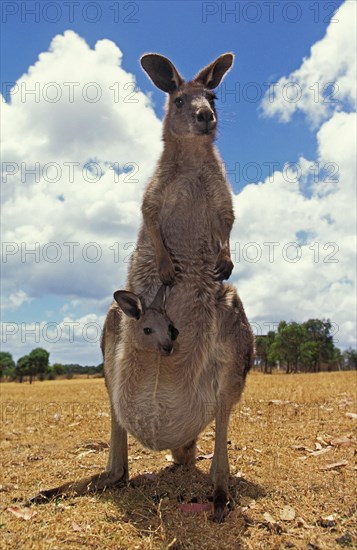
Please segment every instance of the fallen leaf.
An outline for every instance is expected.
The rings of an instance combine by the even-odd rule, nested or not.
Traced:
[[[311,452],[309,456],[320,456],[330,451],[333,448],[330,446],[325,448],[324,448],[320,450]]]
[[[265,522],[262,524],[269,528],[270,531],[280,534],[283,530],[279,523],[267,512],[266,511],[263,515]]]
[[[315,442],[315,450],[321,450],[323,448],[321,444],[319,442]]]
[[[292,448],[295,450],[306,451],[310,452],[314,452],[313,450],[301,444],[295,444],[297,445],[292,445]]]
[[[98,417],[109,417],[110,415],[108,413],[104,412],[99,412],[95,415]]]
[[[319,435],[316,439],[318,443],[319,443],[324,446],[328,446],[329,444],[325,439],[320,436]]]
[[[343,437],[338,437],[334,438],[329,441],[330,445],[340,447],[345,447],[349,446],[353,444],[353,442],[350,438],[346,436],[341,436]]]
[[[314,526],[309,525],[303,518],[299,517],[297,518],[296,519],[298,527],[302,527],[306,529],[314,529]]]
[[[84,451],[77,455],[77,458],[81,458],[90,454],[92,454],[96,452],[93,450],[86,450],[88,451]]]
[[[73,531],[79,532],[83,530],[82,529],[76,522],[72,521],[72,527]]]
[[[213,451],[212,453],[204,454],[197,456],[197,460],[210,459],[212,459],[214,454]]]
[[[263,451],[259,449],[254,448],[253,450],[256,452],[261,454]]]
[[[331,514],[331,515],[323,517],[320,518],[318,522],[321,527],[327,528],[334,527],[336,524],[336,516],[335,514]]]
[[[144,474],[144,477],[147,479],[152,481],[156,479],[157,478],[157,474],[150,472],[148,472]]]
[[[166,454],[165,456],[165,460],[169,462],[173,462],[173,458],[171,454]]]
[[[357,413],[348,412],[344,414],[346,415],[346,416],[352,419],[357,419]]]
[[[198,503],[184,503],[179,506],[181,507],[180,508],[181,512],[191,514],[207,512],[211,512],[212,510],[212,504],[210,503],[206,503],[202,504]]]
[[[291,506],[287,505],[280,511],[280,519],[284,521],[291,521],[295,519],[295,515],[296,515],[295,511]]]
[[[338,544],[342,546],[348,547],[352,547],[353,541],[351,534],[348,532],[347,532],[343,535],[335,539]]]
[[[278,405],[285,404],[289,404],[290,402],[285,400],[273,399],[274,400],[270,400],[269,399],[268,404]]]
[[[109,448],[109,443],[99,440],[88,440],[90,441],[86,441],[82,446],[82,448],[98,451],[103,450]]]
[[[18,489],[18,485],[17,484],[9,483],[5,483],[7,484],[0,485],[0,492],[5,492]]]
[[[319,469],[321,470],[327,470],[338,469],[347,465],[348,465],[348,461],[346,460],[342,460],[342,461],[334,463],[329,464],[324,466]]]
[[[23,508],[21,508],[17,506],[12,506],[14,507],[8,507],[7,510],[9,512],[16,516],[15,517],[26,520],[27,521],[33,518],[38,513],[33,509],[31,509],[27,507]]]
[[[265,512],[263,515],[263,516],[265,520],[266,521],[270,523],[274,523],[277,521],[269,514],[271,513]]]
[[[241,496],[240,499],[240,506],[248,508],[255,508],[256,504],[256,501],[250,497],[248,496]]]

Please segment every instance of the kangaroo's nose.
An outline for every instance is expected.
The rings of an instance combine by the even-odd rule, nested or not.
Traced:
[[[205,122],[207,123],[214,120],[214,114],[212,110],[207,107],[201,107],[196,113],[196,117],[198,122]]]
[[[169,343],[162,345],[162,347],[161,347],[163,352],[168,355],[171,354],[173,347],[174,346],[170,343]]]

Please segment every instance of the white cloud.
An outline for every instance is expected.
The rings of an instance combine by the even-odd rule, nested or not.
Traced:
[[[31,300],[23,290],[19,289],[11,294],[7,297],[6,296],[2,302],[2,307],[3,309],[14,310],[20,307],[24,304],[24,303],[32,301]]]
[[[3,169],[2,199],[3,203],[3,239],[5,243],[5,274],[4,293],[11,294],[22,288],[32,297],[40,297],[50,292],[67,296],[95,296],[100,299],[110,294],[113,286],[123,285],[127,266],[123,261],[126,256],[125,243],[134,241],[140,221],[140,203],[143,190],[160,152],[161,122],[156,116],[149,99],[136,88],[135,77],[121,67],[122,51],[110,40],[98,40],[93,50],[74,32],[68,31],[53,38],[49,51],[40,54],[38,60],[17,82],[11,94],[11,102],[3,104],[2,120],[6,133],[2,147]],[[115,245],[120,252],[119,262]]]
[[[44,347],[50,354],[51,363],[61,362],[67,364],[78,363],[84,365],[95,365],[102,362],[100,347],[101,332],[105,316],[101,316],[91,313],[80,317],[67,315],[58,323],[51,321],[38,321],[26,323],[19,323],[7,322],[1,324],[1,340],[8,343],[10,352],[16,351],[16,358],[26,354],[31,350],[37,347]]]
[[[294,113],[301,110],[315,127],[328,117],[333,111],[341,109],[344,104],[354,107],[356,99],[356,65],[355,61],[356,43],[355,23],[356,19],[356,1],[347,0],[337,11],[327,29],[325,36],[311,47],[310,57],[304,59],[300,67],[289,75],[281,77],[266,94],[262,104],[263,113],[268,117],[278,116],[282,122],[290,121]]]
[[[247,185],[235,199],[237,221],[231,241],[241,241],[241,262],[237,267],[236,281],[250,318],[260,323],[257,329],[266,332],[270,322],[278,322],[283,319],[302,321],[308,318],[329,318],[334,324],[336,342],[341,346],[356,345],[356,255],[356,211],[356,112],[351,112],[351,104],[346,105],[347,111],[332,110],[323,103],[314,104],[306,94],[296,105],[278,101],[269,105],[266,97],[263,103],[264,112],[270,116],[276,115],[287,122],[295,110],[301,109],[310,121],[321,122],[316,134],[317,144],[317,158],[311,161],[302,158],[298,159],[301,172],[292,183],[284,172],[278,172],[258,185]],[[352,47],[355,31],[351,29],[355,4],[347,1],[336,14],[339,23],[330,23],[325,37],[311,48],[311,55],[287,80],[295,80],[305,89],[310,82],[337,82],[344,98],[349,102],[353,99],[355,62]],[[248,255],[255,247],[243,247],[251,242],[255,242],[263,257],[256,263],[250,262]],[[269,242],[280,243],[274,246],[274,261],[269,261]],[[292,242],[299,243],[300,247],[289,246]]]

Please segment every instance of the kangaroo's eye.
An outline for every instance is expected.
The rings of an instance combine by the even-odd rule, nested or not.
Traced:
[[[175,99],[175,103],[178,108],[181,108],[182,107],[184,102],[182,97],[178,97]]]
[[[152,333],[152,329],[148,327],[146,327],[145,329],[144,327],[144,332],[146,335],[150,335]]]

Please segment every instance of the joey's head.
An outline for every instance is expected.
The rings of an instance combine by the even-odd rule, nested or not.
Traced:
[[[135,333],[135,340],[141,349],[151,351],[158,351],[162,356],[167,356],[173,353],[174,341],[177,339],[179,332],[165,313],[164,307],[165,295],[165,286],[163,285],[159,290],[151,305],[145,308],[144,304],[136,294],[123,290],[119,290],[114,293],[114,298],[120,307],[124,314],[136,320],[133,326]]]
[[[217,114],[215,106],[216,97],[214,90],[220,83],[226,73],[232,66],[234,57],[232,53],[225,53],[199,72],[191,82],[185,82],[171,61],[162,55],[156,54],[144,54],[141,59],[141,65],[156,86],[168,94],[167,110],[164,125],[164,140],[179,138],[199,138],[214,140],[217,123]]]

